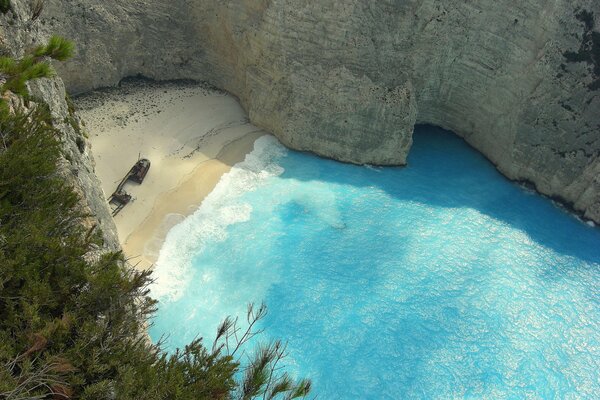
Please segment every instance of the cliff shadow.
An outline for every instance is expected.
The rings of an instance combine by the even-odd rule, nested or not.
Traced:
[[[407,202],[416,202],[424,205],[452,209],[469,208],[515,228],[527,234],[530,239],[561,254],[572,256],[593,263],[600,263],[600,230],[589,227],[571,213],[551,200],[506,178],[498,172],[493,164],[452,132],[434,126],[422,125],[415,128],[414,141],[406,167],[365,167],[345,164],[342,168],[332,168],[330,173],[322,173],[315,169],[307,168],[287,170],[282,177],[306,181],[317,180],[352,186],[375,186],[397,199]],[[327,163],[337,163],[331,160],[322,160]],[[308,157],[319,157],[308,153]]]

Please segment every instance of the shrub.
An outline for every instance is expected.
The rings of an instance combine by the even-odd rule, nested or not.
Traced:
[[[60,156],[59,133],[52,127],[49,112],[45,107],[39,106],[29,112],[19,111],[1,120],[2,146],[0,153],[0,295],[0,398],[7,399],[80,397],[86,399],[205,399],[302,397],[310,391],[310,382],[305,380],[295,383],[284,373],[280,375],[278,363],[285,355],[285,347],[279,341],[259,348],[244,369],[242,382],[236,382],[242,349],[255,334],[253,327],[266,313],[266,307],[249,307],[247,317],[250,329],[241,332],[235,320],[228,318],[219,326],[216,342],[208,350],[200,339],[169,356],[145,339],[145,323],[155,310],[155,301],[148,297],[149,272],[139,272],[127,266],[121,253],[106,254],[97,262],[86,262],[86,253],[98,243],[98,236],[83,228],[78,196],[58,174],[56,166]]]
[[[55,36],[50,37],[48,44],[44,46],[39,46],[33,50],[32,54],[37,58],[41,58],[46,57],[60,61],[65,61],[73,56],[75,47],[73,42],[59,36]]]
[[[10,0],[0,0],[0,12],[4,14],[5,14],[11,9],[11,5]]]
[[[42,103],[29,109],[3,110],[0,124],[0,399],[75,399],[102,400],[174,399],[191,400],[278,398],[292,399],[305,396],[310,390],[310,381],[293,382],[287,374],[281,373],[279,364],[285,355],[285,346],[279,341],[257,348],[254,357],[241,367],[241,354],[248,354],[243,348],[256,333],[253,329],[266,312],[266,307],[249,306],[247,314],[249,328],[241,332],[235,319],[228,318],[218,327],[217,338],[209,349],[199,339],[170,355],[148,341],[145,336],[146,322],[155,310],[156,302],[149,297],[150,272],[137,271],[128,266],[121,253],[110,253],[93,262],[85,258],[89,251],[101,245],[99,231],[84,228],[83,222],[86,217],[79,207],[80,198],[60,175],[57,168],[61,156],[60,133],[53,127],[49,110]],[[64,59],[69,53],[63,40],[51,40],[47,46],[42,46],[21,60],[0,58],[0,70],[7,79],[1,93],[11,88],[25,89],[25,81],[50,74],[45,57]]]
[[[30,80],[53,76],[55,72],[48,60],[53,59],[63,61],[71,57],[74,51],[74,44],[66,39],[57,36],[53,36],[45,46],[39,46],[19,60],[6,56],[0,57],[0,74],[4,76],[5,80],[4,84],[0,86],[0,96],[7,91],[11,91],[16,94],[26,97],[28,95],[26,82]]]

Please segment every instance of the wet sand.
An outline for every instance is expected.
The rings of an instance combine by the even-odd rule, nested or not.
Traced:
[[[118,183],[139,158],[147,158],[153,163],[142,185],[131,182],[126,184],[124,189],[134,198],[114,219],[125,255],[140,268],[149,268],[158,256],[160,248],[169,229],[194,211],[217,184],[223,174],[228,172],[232,166],[243,160],[252,149],[255,140],[266,133],[250,124],[244,111],[233,96],[200,84],[179,82],[161,83],[130,81],[117,88],[99,91],[75,99],[75,104],[85,124],[85,130],[89,136],[96,165],[96,172],[102,182],[103,189],[107,197],[114,191]]]

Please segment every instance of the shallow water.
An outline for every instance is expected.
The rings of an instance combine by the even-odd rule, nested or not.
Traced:
[[[199,335],[211,340],[216,325],[227,315],[243,315],[246,303],[265,301],[270,311],[263,323],[266,337],[289,340],[288,366],[294,373],[312,378],[320,399],[481,398],[594,398],[600,391],[600,230],[588,227],[540,196],[528,192],[503,178],[490,163],[454,135],[435,128],[419,128],[407,168],[375,168],[346,165],[283,149],[273,138],[260,139],[252,156],[226,176],[197,212],[170,232],[157,264],[154,293],[160,300],[160,308],[150,333],[154,339],[168,333],[167,348],[182,346]]]

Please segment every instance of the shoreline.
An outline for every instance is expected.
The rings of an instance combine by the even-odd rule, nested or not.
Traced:
[[[201,83],[189,82],[158,82],[133,80],[123,82],[120,87],[100,90],[76,97],[74,101],[89,137],[97,175],[102,183],[102,188],[107,199],[125,174],[139,158],[148,158],[152,164],[143,184],[127,183],[123,189],[133,198],[114,219],[120,244],[127,259],[139,269],[151,268],[170,229],[194,211],[214,188],[224,174],[253,150],[254,141],[267,133],[249,123],[247,116],[235,97]]]
[[[123,251],[130,263],[134,265],[139,269],[150,269],[156,261],[161,248],[170,229],[190,215],[198,208],[206,197],[216,186],[224,174],[228,173],[235,164],[243,161],[246,155],[252,151],[254,143],[259,137],[266,135],[263,131],[249,133],[242,137],[224,145],[216,157],[202,162],[174,188],[159,195],[151,211],[138,227],[121,243]]]

